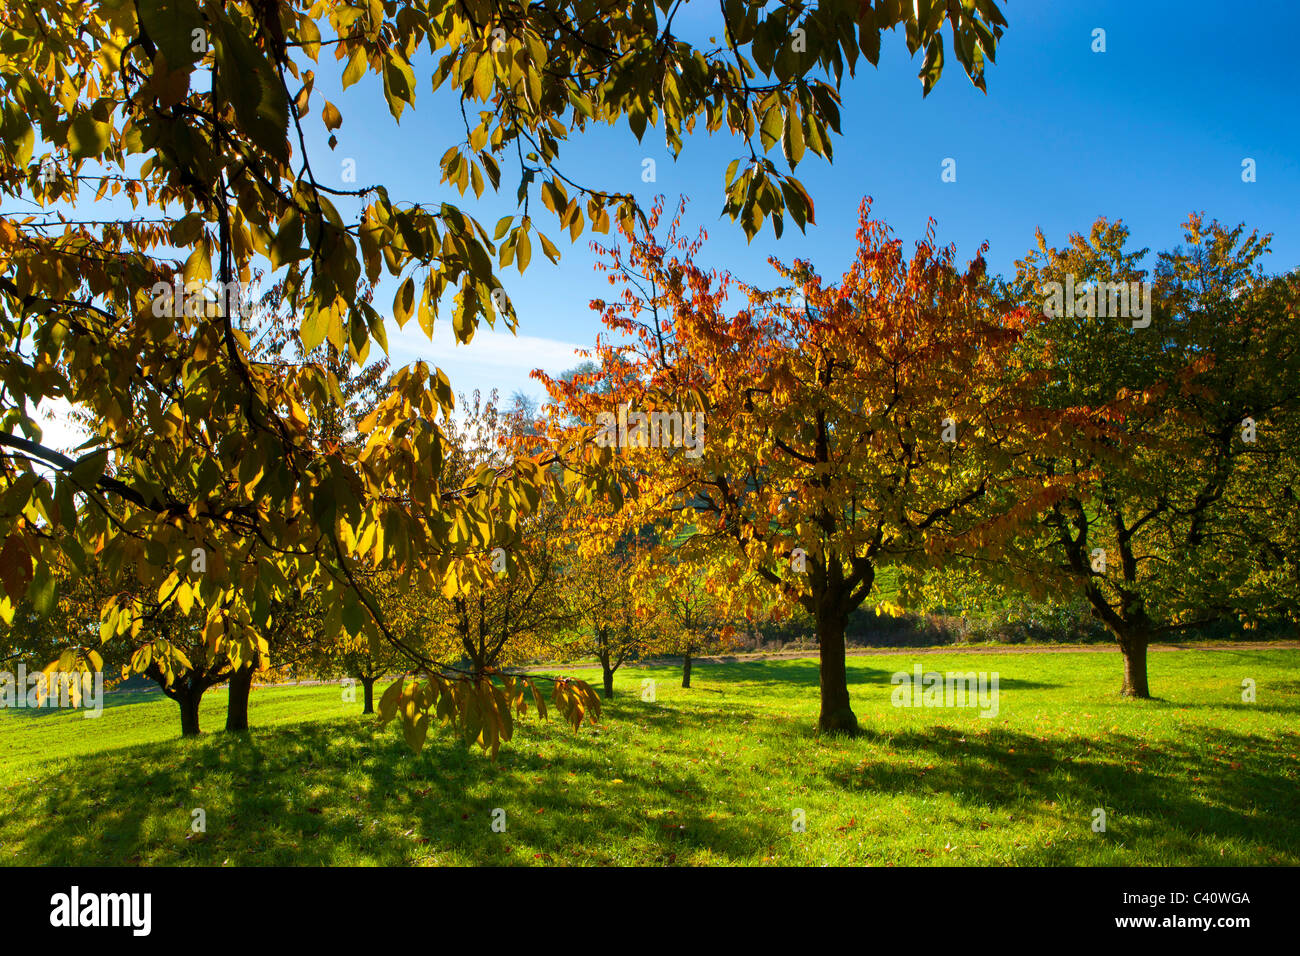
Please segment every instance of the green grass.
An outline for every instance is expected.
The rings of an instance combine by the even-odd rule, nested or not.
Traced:
[[[254,731],[247,739],[222,734],[225,694],[205,698],[203,738],[182,742],[174,703],[146,694],[112,702],[97,721],[69,712],[0,711],[0,860],[23,864],[798,864],[1127,865],[1300,863],[1300,651],[1246,650],[1157,652],[1149,665],[1156,702],[1119,699],[1119,655],[1090,653],[918,655],[925,670],[996,670],[1001,678],[1000,714],[984,720],[976,710],[892,708],[890,674],[913,666],[911,656],[850,657],[853,700],[865,734],[854,741],[815,735],[817,668],[813,659],[696,666],[693,689],[682,690],[674,669],[621,670],[602,725],[574,732],[559,721],[524,720],[494,763],[438,730],[418,757],[408,753],[394,728],[380,729],[333,687],[255,689],[250,710]],[[659,679],[655,703],[638,699],[643,677]],[[1257,703],[1240,702],[1242,678],[1257,681]],[[206,811],[207,833],[191,833],[191,809]],[[1093,808],[1107,810],[1107,833],[1091,832]],[[491,830],[493,808],[506,810],[506,833]],[[806,833],[791,829],[796,807],[806,812]]]

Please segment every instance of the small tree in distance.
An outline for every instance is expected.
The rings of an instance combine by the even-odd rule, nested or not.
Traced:
[[[724,652],[738,643],[729,610],[730,602],[719,592],[726,585],[717,569],[708,569],[673,561],[660,567],[649,581],[653,596],[660,608],[660,634],[651,647],[656,652],[682,657],[682,688],[691,688],[692,663],[697,656]]]

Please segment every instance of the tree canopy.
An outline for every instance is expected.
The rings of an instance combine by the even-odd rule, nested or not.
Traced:
[[[323,342],[341,362],[359,366],[387,345],[387,314],[372,299],[381,280],[396,285],[391,314],[400,327],[414,317],[427,335],[448,307],[456,339],[468,342],[480,321],[518,325],[497,270],[529,265],[534,240],[552,261],[560,250],[538,227],[538,202],[571,238],[638,220],[633,198],[569,180],[558,165],[564,143],[593,124],[660,129],[675,153],[693,130],[730,133],[744,145],[725,177],[726,210],[751,237],[765,221],[813,222],[813,202],[801,184],[767,156],[779,141],[789,170],[809,151],[829,159],[839,122],[839,86],[863,58],[876,63],[882,32],[901,26],[909,51],[923,52],[922,83],[927,92],[944,68],[944,26],[962,68],[980,88],[1005,21],[993,0],[964,3],[721,3],[716,43],[698,47],[673,34],[674,2],[431,3],[424,0],[39,0],[4,9],[0,38],[0,355],[3,371],[0,440],[0,615],[9,620],[22,597],[48,610],[61,560],[147,588],[150,608],[116,595],[102,607],[100,637],[139,636],[146,614],[173,608],[196,625],[207,652],[237,668],[269,652],[264,635],[292,591],[314,591],[322,602],[325,635],[360,634],[403,650],[420,678],[401,684],[397,709],[413,742],[431,711],[506,731],[492,692],[400,642],[361,572],[400,569],[413,588],[447,589],[485,579],[487,554],[511,541],[516,521],[543,497],[607,492],[606,452],[583,442],[477,469],[464,483],[445,480],[445,420],[455,405],[448,376],[422,362],[396,371],[354,443],[329,439],[313,422],[335,420],[346,405],[337,367],[312,357]],[[449,135],[438,196],[394,197],[381,181],[341,190],[326,183],[307,144],[325,134],[332,149],[346,117],[316,89],[316,70],[336,69],[342,85],[377,83],[396,122],[408,115],[422,77],[460,103],[465,127]],[[287,362],[259,353],[239,317],[259,273],[274,298],[263,305],[296,321],[303,357]],[[45,444],[36,409],[52,399],[73,403],[96,423],[92,438],[70,454]],[[454,200],[514,187],[519,211],[487,229]],[[557,682],[555,699],[570,717],[589,711],[582,682]],[[472,686],[480,710],[444,704],[453,686]]]

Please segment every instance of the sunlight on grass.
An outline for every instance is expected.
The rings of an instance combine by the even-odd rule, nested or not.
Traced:
[[[1044,865],[1299,864],[1300,855],[1300,742],[1294,729],[1300,706],[1300,651],[1253,651],[1154,653],[1150,666],[1155,702],[1120,699],[1118,655],[1087,653],[918,656],[927,671],[998,670],[1002,692],[997,718],[982,719],[976,710],[891,707],[890,674],[913,666],[908,655],[850,658],[850,681],[863,735],[852,741],[815,735],[817,668],[815,659],[696,666],[692,689],[681,689],[677,671],[661,668],[621,669],[602,724],[574,732],[560,722],[525,718],[495,764],[442,731],[431,734],[423,754],[411,756],[393,728],[381,729],[342,700],[338,687],[259,689],[252,696],[250,737],[223,734],[225,693],[205,697],[203,738],[180,741],[174,703],[152,694],[112,701],[97,721],[70,712],[0,713],[0,859],[25,864],[555,864]],[[1258,682],[1258,703],[1240,702],[1243,677]],[[638,698],[643,677],[657,680],[655,702]],[[195,807],[206,812],[207,833],[190,832]],[[1108,814],[1105,834],[1090,827],[1098,806]],[[505,810],[506,832],[491,830],[493,809]],[[791,827],[801,809],[807,832]]]

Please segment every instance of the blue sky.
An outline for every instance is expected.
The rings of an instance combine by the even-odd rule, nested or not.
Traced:
[[[1300,265],[1300,135],[1297,131],[1300,13],[1287,3],[1053,3],[1007,0],[1002,6],[1010,23],[987,77],[988,95],[973,88],[952,56],[937,88],[925,99],[900,33],[885,34],[879,68],[864,67],[843,89],[843,136],[835,141],[833,166],[809,154],[796,170],[816,202],[817,223],[803,236],[791,223],[779,242],[768,227],[748,244],[737,225],[720,216],[724,170],[743,147],[728,135],[694,136],[676,163],[653,128],[639,144],[627,129],[600,129],[568,141],[560,165],[569,178],[601,188],[631,191],[647,203],[658,193],[691,198],[689,225],[710,231],[702,261],[760,283],[772,276],[766,257],[811,259],[826,276],[840,273],[851,258],[858,202],[870,194],[875,212],[909,244],[923,233],[928,216],[936,217],[940,242],[954,242],[963,261],[988,239],[990,267],[1004,273],[1031,246],[1036,226],[1057,246],[1101,215],[1126,221],[1136,248],[1166,249],[1181,240],[1181,225],[1190,211],[1274,233],[1272,272]],[[439,323],[432,344],[412,321],[400,334],[391,327],[392,359],[400,365],[421,357],[445,368],[457,392],[498,387],[507,397],[515,388],[542,395],[527,373],[536,366],[555,373],[574,364],[573,346],[591,344],[601,327],[587,303],[610,288],[591,268],[590,234],[570,245],[565,234],[560,266],[552,266],[538,251],[523,277],[511,267],[503,279],[521,320],[518,337],[483,329],[468,348],[452,345],[449,318]],[[438,184],[438,159],[462,131],[455,96],[429,93],[430,57],[417,62],[418,100],[396,125],[370,76],[344,93],[337,86],[341,69],[325,50],[315,86],[344,112],[338,147],[331,155],[321,134],[310,146],[317,175],[355,159],[358,183],[383,182],[398,201],[456,201],[490,228],[500,216],[514,212],[515,174],[503,163],[503,193],[477,201]],[[717,29],[717,5],[697,1],[679,13],[673,25],[683,36],[704,40]],[[957,161],[957,182],[940,182],[941,163],[949,156]],[[643,159],[656,160],[657,182],[641,182]],[[1256,160],[1256,182],[1242,182],[1242,160]],[[1091,51],[1095,28],[1106,30],[1106,52]],[[554,239],[562,238],[548,212],[538,223]],[[376,301],[388,306],[395,287],[382,284]]]
[[[835,141],[833,166],[809,154],[796,170],[817,203],[817,223],[803,236],[790,223],[781,241],[767,228],[749,244],[738,227],[721,215],[723,173],[742,146],[727,135],[692,137],[675,163],[655,129],[639,144],[627,129],[601,130],[569,140],[560,167],[575,181],[631,191],[647,202],[657,193],[691,198],[689,222],[710,231],[703,261],[760,281],[771,275],[767,256],[810,258],[825,275],[840,273],[851,257],[857,206],[864,194],[874,197],[873,211],[909,243],[922,234],[928,216],[936,217],[940,242],[953,242],[964,260],[987,238],[991,267],[1004,273],[1031,246],[1036,226],[1057,246],[1101,215],[1126,221],[1137,248],[1166,249],[1181,240],[1181,225],[1190,211],[1275,233],[1269,269],[1279,272],[1300,265],[1300,135],[1297,131],[1300,15],[1292,5],[1277,3],[1029,3],[1010,0],[1003,6],[1010,22],[983,94],[970,84],[951,55],[943,79],[926,99],[916,78],[919,60],[909,58],[901,34],[886,34],[879,69],[863,69],[843,90],[843,136]],[[523,277],[511,268],[504,281],[521,318],[518,341],[486,333],[467,348],[453,348],[444,322],[431,346],[412,325],[393,341],[395,361],[426,357],[444,366],[457,390],[498,386],[505,395],[517,387],[541,394],[526,374],[535,364],[556,372],[569,364],[572,344],[590,344],[600,327],[587,302],[609,290],[593,270],[585,235],[574,246],[564,242],[558,268],[537,254]],[[425,80],[414,110],[397,127],[368,83],[334,97],[346,117],[335,156],[356,158],[359,182],[384,181],[394,197],[425,201],[442,198],[436,162],[459,127],[451,99],[429,96]],[[690,4],[674,21],[684,35],[705,37],[716,28],[714,4]],[[488,225],[512,210],[515,184],[505,166],[500,200],[463,203]],[[957,161],[957,182],[940,182],[941,162],[949,156]],[[657,182],[641,183],[642,160],[656,159]],[[1256,161],[1256,182],[1242,182],[1242,160]],[[1095,28],[1106,30],[1106,52],[1092,52]],[[555,237],[558,231],[543,216],[542,229]]]

